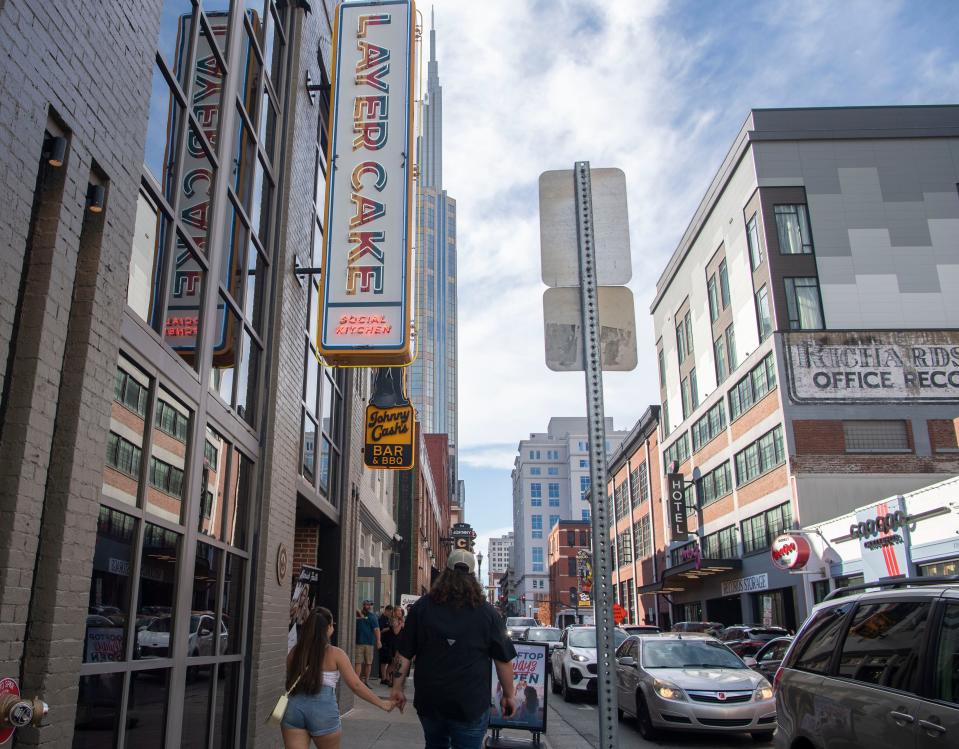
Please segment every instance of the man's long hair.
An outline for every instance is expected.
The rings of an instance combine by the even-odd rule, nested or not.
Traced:
[[[329,627],[333,621],[333,615],[327,608],[315,607],[299,630],[298,641],[292,652],[286,685],[288,690],[297,682],[293,694],[314,694],[320,691],[322,683],[323,663],[326,652],[330,645],[329,638]]]
[[[485,599],[482,589],[473,574],[467,571],[444,569],[432,586],[429,595],[434,602],[451,606],[453,608],[479,608],[484,603]]]

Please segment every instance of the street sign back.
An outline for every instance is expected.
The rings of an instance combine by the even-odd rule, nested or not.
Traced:
[[[579,288],[553,288],[545,290],[543,297],[545,328],[546,364],[553,371],[584,371],[582,319],[580,292]],[[599,301],[601,368],[605,371],[632,371],[638,363],[634,302],[631,290],[627,287],[599,287]]]
[[[539,178],[540,219],[542,279],[548,287],[579,287],[579,256],[573,170],[544,171]],[[613,286],[627,284],[631,277],[631,265],[625,175],[622,170],[614,168],[590,169],[593,216],[594,251],[598,286]]]

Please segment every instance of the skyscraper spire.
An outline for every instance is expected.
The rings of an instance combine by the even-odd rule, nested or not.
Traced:
[[[420,147],[420,179],[423,186],[442,189],[442,88],[439,82],[436,52],[435,9],[431,8],[430,48],[429,53],[426,101],[424,105],[424,133]]]

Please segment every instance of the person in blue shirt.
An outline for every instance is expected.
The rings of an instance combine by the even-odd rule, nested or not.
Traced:
[[[378,618],[372,609],[374,603],[370,600],[363,600],[362,610],[356,612],[356,640],[354,666],[357,674],[364,682],[368,683],[373,660],[374,646],[378,651],[381,647],[381,635]]]

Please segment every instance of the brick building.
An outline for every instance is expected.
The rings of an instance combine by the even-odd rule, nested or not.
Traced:
[[[591,551],[591,524],[587,521],[560,520],[551,530],[547,539],[548,559],[549,593],[533,601],[534,610],[537,614],[539,621],[545,626],[557,626],[557,617],[562,614],[573,614],[584,607],[592,615],[592,605],[588,602],[583,606],[579,606],[579,582],[577,564],[577,554],[582,550]]]
[[[18,731],[18,746],[274,746],[277,730],[264,722],[284,684],[292,572],[306,562],[322,569],[315,600],[335,611],[338,643],[352,643],[359,558],[382,570],[391,549],[392,499],[365,471],[354,442],[369,382],[364,371],[323,368],[314,356],[316,283],[293,268],[318,265],[325,168],[332,2],[196,3],[184,0],[46,5],[10,0],[0,5],[0,80],[6,100],[18,103],[0,113],[3,212],[0,225],[0,493],[0,676],[12,675],[51,704],[50,726]],[[306,91],[307,74],[322,90]]]
[[[450,527],[449,466],[448,439],[446,435],[421,435],[418,423],[414,470],[397,473],[398,534],[403,538],[398,544],[400,551],[397,575],[397,594],[406,593],[421,595],[427,593],[432,583],[446,564],[449,552],[448,538]]]
[[[626,622],[634,624],[652,623],[660,618],[659,606],[661,602],[656,595],[640,595],[638,590],[656,578],[657,571],[664,568],[666,560],[665,550],[668,543],[668,530],[662,492],[659,441],[659,406],[650,406],[629,433],[622,444],[610,458],[607,489],[610,512],[615,521],[610,531],[610,542],[614,560],[612,578],[615,599],[627,612]]]
[[[673,464],[684,477],[690,540],[670,542],[668,563],[641,591],[669,595],[672,619],[775,623],[796,628],[813,602],[811,575],[790,575],[771,566],[769,544],[784,529],[812,525],[894,493],[904,493],[953,475],[959,468],[955,430],[948,427],[959,411],[959,294],[959,107],[898,107],[752,110],[659,280],[653,305],[661,390],[663,473]]]

